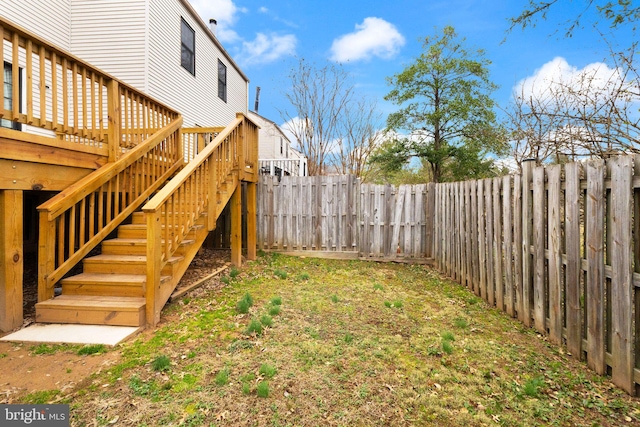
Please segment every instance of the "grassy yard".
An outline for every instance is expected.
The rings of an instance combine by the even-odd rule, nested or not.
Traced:
[[[427,267],[367,262],[324,260],[267,254],[222,278],[223,289],[214,282],[164,309],[160,328],[114,350],[122,353],[117,364],[88,380],[86,384],[63,399],[70,403],[74,425],[306,426],[405,425],[469,426],[490,425],[522,426],[545,425],[637,425],[640,421],[640,401],[619,391],[605,378],[599,377],[533,332]]]

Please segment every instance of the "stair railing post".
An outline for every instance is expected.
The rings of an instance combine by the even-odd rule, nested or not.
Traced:
[[[237,266],[241,266],[242,250],[242,199],[241,195],[242,189],[242,185],[240,181],[238,181],[230,201],[231,231],[231,264]]]
[[[254,181],[247,183],[247,260],[256,260],[257,234],[257,185]]]
[[[146,309],[146,323],[148,327],[154,327],[160,321],[160,311],[161,307],[158,307],[157,301],[159,297],[160,278],[162,255],[161,226],[161,209],[151,212],[146,212],[147,236],[146,282],[145,287]]]
[[[39,216],[38,263],[38,301],[41,302],[53,298],[54,294],[53,288],[49,286],[48,276],[55,270],[55,253],[56,249],[55,228],[55,221],[49,221],[48,217],[49,211],[40,211]]]
[[[108,145],[109,161],[113,162],[118,159],[120,150],[121,132],[121,99],[118,81],[110,80],[107,84],[107,95],[108,117]]]

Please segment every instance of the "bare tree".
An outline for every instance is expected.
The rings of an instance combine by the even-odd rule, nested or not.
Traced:
[[[338,149],[333,153],[334,163],[341,174],[353,174],[366,180],[369,169],[368,160],[373,151],[379,146],[382,138],[380,130],[383,126],[382,115],[377,109],[376,101],[365,97],[361,97],[352,101],[346,108],[342,117],[344,130],[342,136],[337,140]]]
[[[343,129],[342,117],[353,96],[353,87],[350,83],[348,73],[337,65],[329,65],[318,68],[301,58],[296,68],[292,69],[289,75],[291,85],[290,90],[284,94],[293,108],[289,110],[281,110],[280,114],[286,125],[297,141],[301,152],[308,158],[309,175],[321,175],[327,172],[331,161],[331,153],[336,149],[337,141],[340,137]]]
[[[506,110],[513,143],[513,155],[519,165],[523,159],[532,157],[541,162],[549,161],[560,162],[576,160],[587,157],[605,158],[618,153],[640,153],[640,118],[638,114],[640,78],[634,57],[636,46],[632,46],[628,51],[612,53],[611,58],[615,67],[602,70],[597,68],[586,70],[569,80],[536,83],[539,87],[526,94],[523,87],[520,93],[514,94],[511,104]]]

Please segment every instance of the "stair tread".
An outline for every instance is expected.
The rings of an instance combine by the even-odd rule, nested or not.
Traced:
[[[142,244],[146,245],[147,239],[125,238],[113,238],[115,239],[105,240],[102,244],[108,243],[106,244],[127,244],[131,245]],[[192,243],[195,241],[191,239],[186,239],[182,241],[182,244],[188,243]]]
[[[81,308],[89,310],[101,310],[116,309],[122,311],[137,311],[146,304],[145,298],[139,297],[125,297],[103,296],[73,295],[62,295],[52,299],[40,302],[36,305],[40,308],[53,308],[62,309],[67,308],[74,309]]]

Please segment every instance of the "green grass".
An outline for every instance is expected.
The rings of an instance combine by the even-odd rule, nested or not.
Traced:
[[[271,304],[275,306],[279,306],[282,305],[282,297],[279,296],[271,298],[270,303]]]
[[[240,271],[236,266],[232,267],[229,273],[229,276],[232,278],[230,279],[234,279],[239,276],[240,272]]]
[[[223,386],[227,384],[229,382],[229,378],[230,372],[228,368],[224,368],[217,373],[215,377],[215,384],[219,386]]]
[[[268,313],[270,316],[274,316],[279,315],[281,310],[280,306],[273,306],[269,307]]]
[[[86,355],[97,354],[106,352],[106,348],[105,345],[101,344],[96,344],[94,345],[86,345],[80,348],[77,352],[78,355]]]
[[[153,370],[157,372],[162,372],[167,371],[170,369],[171,365],[171,361],[168,356],[162,355],[160,356],[159,356],[153,360],[151,365]]]
[[[271,327],[273,324],[273,320],[271,316],[265,314],[260,317],[260,322],[263,326],[267,327]]]
[[[331,296],[331,301],[334,303],[338,303],[339,301],[339,300],[338,296],[334,294],[334,295]]]
[[[262,324],[259,320],[255,319],[252,319],[247,327],[244,334],[249,335],[254,334],[258,336],[262,335],[263,329]]]
[[[276,269],[274,272],[274,275],[280,279],[285,279],[289,276],[288,275],[286,271],[280,269]]]
[[[270,253],[246,264],[231,286],[205,288],[187,304],[170,304],[163,312],[163,320],[153,334],[143,334],[119,347],[120,359],[72,391],[63,391],[52,399],[73,397],[72,425],[105,425],[117,415],[132,425],[245,425],[251,419],[262,425],[435,425],[472,427],[488,425],[616,426],[640,424],[640,401],[611,386],[610,380],[589,372],[584,364],[483,301],[467,289],[446,279],[426,266],[299,258]],[[170,371],[154,372],[149,362],[162,353],[171,357]],[[251,315],[237,316],[234,307],[242,295],[252,295]],[[282,306],[286,304],[266,334],[260,317]],[[297,280],[273,280],[276,269],[286,272]],[[310,280],[298,280],[303,272],[309,274]],[[332,294],[340,298],[338,304],[331,302]]]
[[[250,307],[254,306],[253,305],[253,297],[248,293],[246,293],[236,304],[236,312],[240,314],[245,314],[249,312]]]
[[[265,398],[269,397],[270,391],[268,382],[264,381],[257,383],[256,392],[257,396],[261,398]]]
[[[264,376],[264,377],[269,379],[273,377],[276,373],[277,372],[276,368],[272,365],[268,364],[265,363],[260,366],[259,370],[259,374]]]

